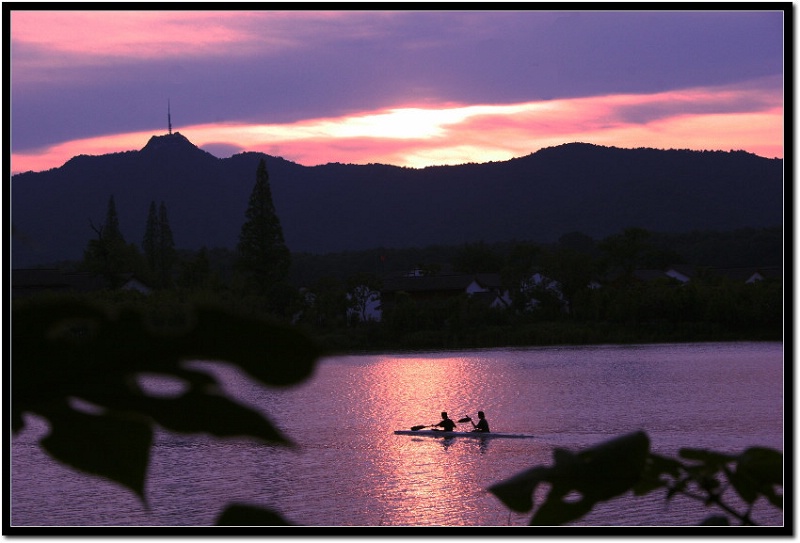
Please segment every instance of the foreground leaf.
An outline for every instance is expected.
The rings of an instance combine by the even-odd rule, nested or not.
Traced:
[[[141,411],[148,414],[158,423],[168,430],[183,433],[206,433],[219,437],[254,437],[265,441],[288,445],[292,443],[269,420],[260,413],[220,395],[208,393],[190,392],[176,398],[142,398],[140,405]]]
[[[729,474],[729,480],[740,496],[748,503],[754,503],[760,496],[764,496],[774,506],[782,508],[783,504],[782,496],[776,493],[774,487],[783,485],[783,455],[777,450],[766,448],[754,447],[746,450],[739,456],[735,471]]]
[[[639,481],[633,488],[634,495],[644,495],[652,491],[668,486],[668,480],[678,480],[683,466],[680,462],[674,459],[651,453],[647,459]]]
[[[550,483],[550,489],[544,501],[536,511],[530,521],[531,525],[559,525],[576,520],[590,511],[598,502],[611,499],[633,488],[640,480],[649,452],[650,440],[644,432],[635,432],[609,441],[574,454],[561,448],[554,451],[554,466],[549,468],[540,466],[527,470],[507,480],[493,486],[488,489],[509,507],[520,512],[529,510],[533,505],[532,494],[540,483]]]
[[[491,486],[488,490],[500,500],[509,508],[517,512],[526,512],[531,510],[533,506],[533,494],[539,483],[546,482],[549,469],[545,467],[535,467],[524,471],[506,480]]]
[[[219,517],[215,525],[220,526],[290,526],[292,523],[283,518],[281,515],[271,510],[247,505],[235,504],[228,507]]]
[[[567,463],[556,464],[551,475],[552,488],[545,501],[530,521],[532,525],[558,525],[578,519],[590,511],[598,502],[611,499],[631,489],[640,479],[649,451],[649,439],[645,433],[639,432],[611,440],[574,455]],[[577,493],[577,497],[574,501],[568,500],[567,496]]]
[[[148,423],[138,418],[112,413],[94,415],[67,408],[48,415],[52,424],[52,432],[41,441],[42,447],[54,458],[78,470],[107,478],[133,490],[140,498],[144,500],[144,487],[152,437],[152,429]]]
[[[257,319],[238,316],[219,309],[206,308],[199,310],[193,323],[188,328],[166,332],[152,328],[138,311],[128,308],[116,313],[96,305],[67,298],[50,298],[16,303],[12,314],[12,370],[11,419],[14,433],[24,428],[24,412],[36,413],[50,420],[52,431],[41,443],[46,453],[76,469],[111,479],[135,491],[142,499],[154,421],[177,432],[208,433],[212,435],[251,437],[284,445],[290,442],[266,417],[220,394],[215,378],[186,369],[186,360],[211,359],[231,363],[267,385],[288,386],[310,377],[320,352],[313,343],[294,329]],[[187,382],[190,390],[177,399],[149,397],[137,383],[137,375],[144,373],[160,374]],[[69,401],[74,397],[96,406],[99,415],[72,410]]]
[[[729,519],[723,515],[712,515],[703,520],[700,525],[703,526],[726,526],[730,525]]]
[[[268,385],[281,387],[298,384],[311,376],[320,353],[316,345],[296,330],[290,327],[273,323],[267,323],[260,319],[232,315],[212,308],[204,307],[196,311],[196,324],[183,339],[186,354],[193,355],[200,359],[212,359],[228,361],[237,365],[249,375]]]
[[[717,470],[721,468],[725,465],[735,460],[736,456],[703,449],[691,448],[681,448],[679,451],[679,456],[683,458],[700,462],[713,470]]]

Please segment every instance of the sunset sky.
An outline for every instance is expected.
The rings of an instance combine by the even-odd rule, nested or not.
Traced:
[[[309,166],[331,162],[391,164],[410,167],[504,160],[533,153],[541,148],[577,141],[609,146],[749,151],[768,158],[784,156],[784,11],[403,11],[11,11],[11,144],[13,172],[50,170],[78,154],[96,155],[143,148],[151,136],[167,134],[167,108],[170,104],[172,126],[196,145],[221,158],[244,151],[259,151]]]

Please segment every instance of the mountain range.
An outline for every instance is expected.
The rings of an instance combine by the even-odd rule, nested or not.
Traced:
[[[310,167],[260,153],[247,152],[220,159],[190,143],[181,133],[153,136],[141,150],[94,156],[78,155],[59,168],[11,176],[12,266],[17,268],[81,258],[88,241],[96,235],[92,228],[104,222],[109,197],[113,195],[122,232],[128,242],[142,243],[150,202],[164,202],[177,249],[235,248],[260,159],[265,158],[274,202],[288,248],[293,252],[324,253],[385,247],[396,248],[519,240],[547,243],[576,230],[599,240],[633,226],[659,232],[724,231],[748,227],[772,227],[784,224],[784,165],[782,159],[769,159],[745,152],[632,149],[573,143],[542,149],[529,155],[506,161],[415,169],[378,164],[358,165],[334,163]]]

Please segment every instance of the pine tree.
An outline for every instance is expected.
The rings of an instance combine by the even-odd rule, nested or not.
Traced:
[[[113,195],[111,195],[108,203],[106,217],[103,227],[103,238],[110,243],[126,243],[120,230],[119,221],[116,209]]]
[[[285,244],[282,229],[274,207],[265,160],[262,157],[257,169],[255,186],[250,196],[245,221],[241,229],[238,246],[238,267],[252,278],[263,292],[268,292],[287,278],[291,260],[290,252]]]
[[[160,287],[168,287],[172,282],[172,270],[175,258],[174,240],[168,219],[166,206],[162,200],[157,213],[155,201],[151,201],[142,246],[151,276]]]
[[[85,250],[81,268],[106,277],[111,286],[116,286],[121,282],[125,273],[136,272],[141,269],[141,256],[134,244],[127,245],[121,231],[113,194],[109,199],[105,220],[100,226],[90,225],[97,237],[89,241]]]
[[[194,258],[190,260],[184,260],[181,264],[181,270],[178,278],[178,282],[180,286],[188,288],[196,288],[211,287],[214,282],[207,248],[204,245],[196,254]]]
[[[175,258],[175,250],[172,232],[169,224],[166,206],[162,200],[159,211],[158,228],[159,235],[158,240],[158,268],[160,285],[164,287],[170,286],[172,282],[172,270]]]
[[[151,200],[142,247],[149,270],[153,277],[157,277],[157,253],[159,242],[159,224],[157,210],[155,202]]]

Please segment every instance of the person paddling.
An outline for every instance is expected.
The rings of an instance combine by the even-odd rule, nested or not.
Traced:
[[[456,425],[448,416],[447,412],[442,411],[441,414],[442,420],[438,423],[432,426],[435,427],[441,427],[445,431],[451,432],[455,429]]]
[[[489,425],[487,420],[483,411],[478,411],[478,415],[479,421],[477,424],[470,419],[474,427],[473,432],[490,432]]]

